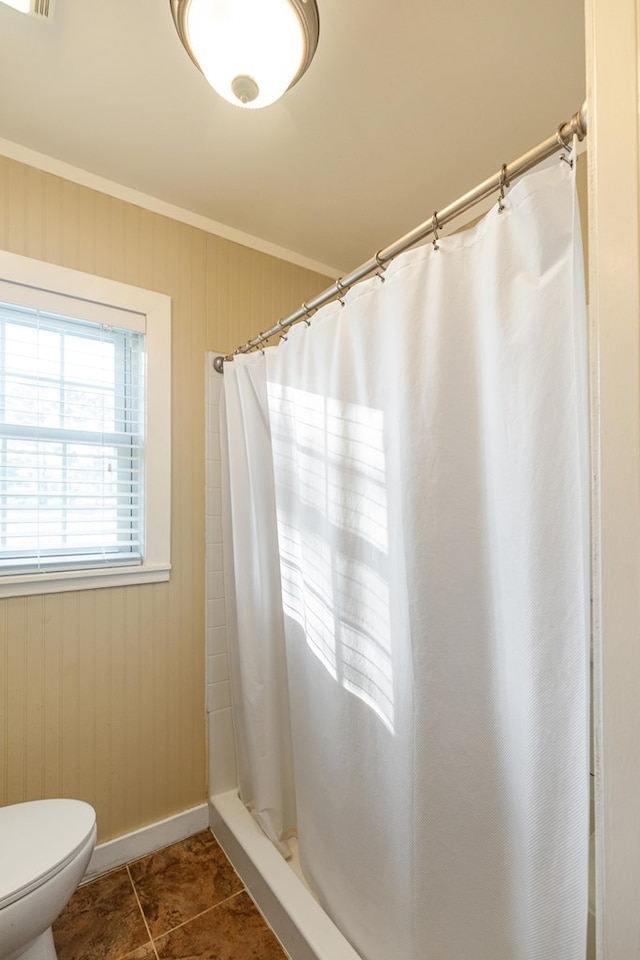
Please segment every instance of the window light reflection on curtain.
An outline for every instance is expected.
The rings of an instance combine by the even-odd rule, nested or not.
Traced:
[[[284,610],[303,629],[306,643],[333,679],[373,710],[392,733],[394,720],[388,576],[388,533],[382,415],[379,411],[276,384],[268,384],[273,450],[285,477],[289,493],[277,511]],[[343,483],[337,482],[339,469]]]

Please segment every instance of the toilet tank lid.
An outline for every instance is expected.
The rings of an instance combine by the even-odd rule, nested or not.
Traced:
[[[20,893],[38,885],[66,865],[86,842],[92,832],[96,821],[95,812],[91,806],[83,801],[68,799],[49,799],[16,804],[0,808],[0,905],[17,898]]]

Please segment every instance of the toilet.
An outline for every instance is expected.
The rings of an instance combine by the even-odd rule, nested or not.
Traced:
[[[51,926],[69,900],[84,875],[96,842],[96,818],[94,809],[83,801],[67,799],[49,799],[16,804],[0,808],[0,960],[57,960]]]

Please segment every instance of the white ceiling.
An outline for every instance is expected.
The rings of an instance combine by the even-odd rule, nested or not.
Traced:
[[[273,107],[245,112],[219,99],[192,63],[176,35],[167,0],[57,0],[53,22],[47,23],[20,14],[0,3],[0,138],[12,141],[273,243],[345,273],[544,138],[579,108],[584,96],[584,32],[582,0],[465,0],[319,0],[320,42],[308,73]]]

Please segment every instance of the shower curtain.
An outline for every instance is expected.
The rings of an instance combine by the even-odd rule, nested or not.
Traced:
[[[588,481],[585,306],[573,172],[557,157],[510,188],[503,213],[496,207],[471,230],[415,249],[290,331],[285,343],[225,364],[228,496],[226,577],[234,620],[231,642],[241,795],[274,842],[283,845],[289,830],[297,829],[303,872],[323,907],[365,960],[584,960],[586,945],[588,844]]]

